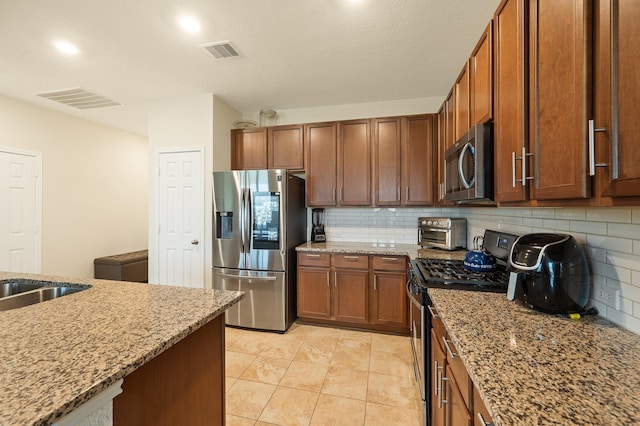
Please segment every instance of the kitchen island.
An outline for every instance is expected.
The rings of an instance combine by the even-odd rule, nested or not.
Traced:
[[[566,425],[640,425],[640,336],[597,316],[573,320],[537,312],[507,300],[504,294],[461,291],[432,288],[428,290],[434,306],[492,418],[495,425],[541,424]]]
[[[123,393],[114,400],[113,416],[117,425],[120,412],[128,417],[127,409],[137,403],[140,412],[144,412],[145,392],[140,386],[150,386],[145,381],[148,374],[159,376],[158,383],[152,384],[153,392],[166,394],[178,402],[192,396],[187,394],[192,385],[199,388],[215,386],[214,393],[207,395],[209,405],[219,407],[221,420],[224,416],[224,311],[241,299],[244,293],[204,289],[194,289],[126,282],[69,278],[0,272],[0,280],[25,279],[74,285],[91,285],[89,289],[55,299],[17,309],[0,312],[2,327],[0,337],[3,359],[0,369],[0,425],[51,425],[124,378]],[[171,412],[171,404],[156,406],[155,411]],[[203,379],[192,371],[181,371],[201,367]],[[180,383],[175,377],[192,377],[192,381]],[[199,359],[212,352],[217,355],[215,359]],[[166,363],[181,359],[186,362],[172,364],[167,370]],[[203,345],[201,356],[193,345]],[[215,342],[210,341],[212,336],[216,336]],[[137,400],[130,401],[132,394]]]

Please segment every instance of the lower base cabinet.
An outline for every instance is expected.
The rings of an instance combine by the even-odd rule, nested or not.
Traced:
[[[152,425],[156,426],[191,425],[223,425],[225,421],[225,405],[224,314],[216,318],[180,341],[124,378],[121,394],[113,399],[113,425],[118,426],[137,426]]]
[[[372,256],[364,254],[339,254],[298,252],[298,317],[304,322],[330,324],[405,334],[408,334],[408,301],[405,288],[406,280],[407,261],[405,256]]]

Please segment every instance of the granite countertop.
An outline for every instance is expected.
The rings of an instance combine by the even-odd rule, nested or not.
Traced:
[[[435,249],[426,249],[416,244],[373,243],[361,242],[333,242],[315,243],[308,241],[296,247],[296,251],[315,252],[340,253],[353,253],[377,255],[388,255],[407,256],[412,259],[421,258],[463,259],[467,250],[450,251]]]
[[[240,292],[188,288],[102,280],[80,279],[0,272],[0,280],[19,278],[77,284],[90,284],[92,288],[45,302],[17,309],[0,312],[0,341],[3,357],[0,369],[0,425],[45,425],[56,421],[219,315],[242,298],[244,294]]]
[[[515,302],[509,302],[503,294],[437,289],[428,290],[433,303],[482,397],[496,425],[529,424],[548,425],[623,425],[640,424],[640,337],[598,316],[586,317],[576,321],[533,311]]]

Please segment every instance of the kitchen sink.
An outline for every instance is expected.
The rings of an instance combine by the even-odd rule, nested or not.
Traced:
[[[85,290],[92,286],[84,285],[27,280],[12,280],[7,282],[0,282],[0,311],[10,310],[43,302],[53,299]]]

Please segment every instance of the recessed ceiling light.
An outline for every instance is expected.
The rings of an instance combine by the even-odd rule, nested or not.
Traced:
[[[56,40],[52,42],[55,47],[61,52],[68,55],[74,55],[78,53],[79,49],[73,44],[67,41],[63,40]]]
[[[196,33],[201,30],[201,26],[198,20],[190,16],[181,16],[177,19],[179,24],[184,31],[191,33]]]

